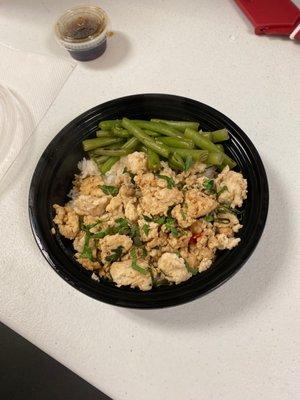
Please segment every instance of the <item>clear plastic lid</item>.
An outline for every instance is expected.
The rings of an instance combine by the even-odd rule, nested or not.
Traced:
[[[26,136],[33,128],[33,123],[32,118],[25,106],[21,101],[11,90],[4,86],[0,85],[0,178],[6,171],[26,141]]]
[[[68,10],[59,18],[54,27],[57,41],[62,46],[71,51],[82,51],[91,49],[99,45],[106,37],[108,29],[109,21],[107,14],[100,7],[94,6],[78,6]]]

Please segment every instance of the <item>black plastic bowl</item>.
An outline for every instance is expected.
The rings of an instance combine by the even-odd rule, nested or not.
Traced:
[[[259,155],[253,144],[241,129],[227,117],[209,106],[187,98],[160,94],[143,94],[119,98],[95,107],[76,118],[58,133],[45,150],[38,163],[32,179],[29,196],[29,213],[32,230],[38,245],[44,256],[53,269],[70,284],[82,292],[98,300],[119,306],[135,308],[158,308],[176,305],[190,301],[205,294],[218,287],[239,270],[254,250],[261,236],[266,220],[268,208],[268,185],[265,170]],[[74,259],[74,253],[71,242],[56,234],[51,233],[53,214],[52,205],[56,203],[63,205],[67,200],[67,195],[71,188],[74,175],[77,171],[77,162],[83,158],[82,140],[95,135],[100,120],[120,118],[124,116],[131,118],[148,119],[152,117],[170,119],[199,121],[202,130],[214,130],[225,127],[229,130],[231,138],[225,149],[238,163],[237,170],[241,170],[248,182],[248,198],[245,204],[242,222],[244,226],[240,232],[241,242],[234,250],[220,252],[211,268],[178,285],[164,286],[144,292],[126,287],[119,288],[108,282],[97,282],[91,279],[91,273],[83,268]]]

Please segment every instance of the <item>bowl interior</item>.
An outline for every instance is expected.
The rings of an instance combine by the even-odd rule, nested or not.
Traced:
[[[45,150],[39,161],[32,179],[29,198],[29,210],[32,229],[37,243],[50,265],[69,283],[83,292],[95,298],[108,303],[126,307],[145,308],[165,307],[186,302],[202,295],[215,288],[225,281],[242,266],[254,249],[261,235],[265,223],[268,206],[268,186],[265,171],[259,155],[249,139],[238,126],[222,114],[208,106],[192,100],[176,96],[155,94],[136,95],[114,100],[98,106],[82,114],[62,129]],[[157,118],[198,121],[203,130],[214,130],[225,127],[229,130],[231,138],[226,145],[226,152],[239,163],[236,169],[241,171],[248,182],[248,198],[245,202],[242,218],[243,227],[239,234],[241,241],[240,245],[232,250],[220,252],[211,268],[179,285],[163,286],[144,292],[126,287],[118,288],[109,282],[97,282],[89,278],[92,274],[75,261],[72,243],[58,234],[51,234],[51,229],[54,225],[52,221],[54,216],[52,205],[56,203],[62,205],[68,200],[67,195],[71,188],[74,175],[78,170],[77,165],[84,155],[81,143],[83,139],[94,136],[100,120],[121,118],[124,116],[134,119],[144,119]]]

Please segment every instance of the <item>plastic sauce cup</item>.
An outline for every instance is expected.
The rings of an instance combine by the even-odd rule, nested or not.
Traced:
[[[79,61],[89,61],[97,58],[105,52],[106,48],[109,19],[104,10],[96,6],[79,6],[67,10],[57,21],[54,28],[57,42],[68,51],[73,58]]]

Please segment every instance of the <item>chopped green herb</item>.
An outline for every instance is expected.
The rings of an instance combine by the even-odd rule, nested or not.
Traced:
[[[143,258],[147,257],[148,253],[148,252],[144,246],[140,249],[142,249],[142,254]]]
[[[169,281],[165,280],[167,279],[163,279],[157,280],[158,279],[154,279],[152,280],[153,284],[154,287],[158,287],[169,284]]]
[[[151,222],[154,220],[150,217],[145,215],[143,215],[143,219],[144,218],[146,222]]]
[[[215,219],[215,222],[222,223],[222,224],[226,224],[230,223],[230,219],[226,218],[223,218],[219,217]]]
[[[238,215],[242,214],[245,212],[231,207],[229,205],[223,204],[217,208],[216,211],[218,213],[232,213]]]
[[[160,225],[163,225],[165,223],[166,219],[166,217],[164,216],[157,216],[159,217],[155,217],[153,220],[154,222]]]
[[[90,224],[82,224],[81,226],[81,230],[86,231],[84,232],[88,231],[94,227],[100,224],[101,222],[102,221],[98,220],[94,223]]]
[[[85,233],[85,237],[83,250],[80,256],[83,258],[86,258],[90,260],[91,261],[93,261],[92,249],[90,248],[89,243],[91,236],[89,232],[88,231]]]
[[[215,189],[214,180],[210,179],[207,179],[203,184],[204,189],[209,193],[211,194],[215,194],[216,193]]]
[[[165,223],[164,223],[166,230],[166,232],[170,232],[172,236],[177,237],[180,235],[180,231],[175,227],[175,219],[170,217],[167,217]]]
[[[196,275],[198,272],[198,270],[191,267],[187,261],[185,259],[185,266],[188,272],[189,272],[193,275]]]
[[[127,235],[131,237],[133,241],[136,246],[141,246],[142,244],[140,237],[140,232],[138,226],[134,224],[130,223],[131,222],[124,218],[120,218],[116,220],[115,219],[116,225],[112,228],[114,229],[114,233],[118,233],[123,235]]]
[[[147,270],[142,267],[137,263],[137,260],[136,251],[134,247],[133,249],[131,249],[130,253],[132,260],[131,267],[137,271],[143,274],[143,275],[147,275],[148,274]]]
[[[114,231],[112,227],[109,227],[105,229],[96,233],[90,234],[91,238],[100,239],[105,237],[105,236],[114,234]]]
[[[184,166],[184,171],[188,171],[193,164],[193,158],[189,155],[188,155],[185,161]]]
[[[148,224],[144,224],[142,230],[143,228],[143,232],[144,232],[147,237],[148,235],[150,230],[150,226]]]
[[[118,188],[115,186],[103,185],[98,186],[100,187],[103,192],[107,195],[116,196],[119,192],[119,188]]]
[[[155,176],[159,178],[160,179],[162,179],[166,181],[167,183],[167,188],[169,189],[173,189],[171,188],[175,187],[175,182],[172,177],[167,176],[165,175],[161,175],[159,174]]]
[[[114,262],[119,261],[122,256],[123,250],[124,249],[123,246],[118,246],[117,248],[112,250],[112,254],[111,254],[105,258],[106,261],[110,263]]]
[[[225,185],[221,187],[217,192],[217,194],[218,196],[225,191],[228,191],[228,187]]]
[[[211,214],[209,214],[207,215],[203,218],[206,222],[213,222],[214,220],[214,216]]]
[[[186,214],[181,208],[180,212],[183,220],[185,221],[186,219]]]
[[[129,236],[131,236],[132,239],[134,244],[137,246],[142,246],[142,244],[143,244],[141,240],[140,235],[139,227],[136,225],[132,225],[131,228]]]
[[[118,233],[122,235],[130,235],[131,229],[131,227],[128,220],[124,218],[119,218],[115,220],[116,224],[114,227],[115,233]]]

